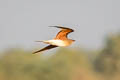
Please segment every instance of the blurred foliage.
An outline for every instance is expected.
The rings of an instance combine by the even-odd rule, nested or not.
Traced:
[[[42,55],[46,53],[45,52],[38,54],[32,54],[32,51],[27,51],[23,49],[17,48],[7,50],[0,55],[0,80],[120,80],[119,73],[120,75],[120,35],[118,34],[107,36],[104,48],[102,49],[91,51],[81,49],[71,48],[60,48],[54,53],[50,53],[54,55],[51,56],[47,55]]]
[[[119,76],[120,72],[120,34],[114,34],[112,35],[111,35],[106,38],[106,42],[105,47],[101,51],[99,55],[95,61],[95,67],[98,72],[103,73],[101,74],[105,76],[103,77],[106,77],[110,80],[110,79],[113,80],[119,80],[120,78]],[[118,79],[115,79],[116,78]]]

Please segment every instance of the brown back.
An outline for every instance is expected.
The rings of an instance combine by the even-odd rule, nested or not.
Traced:
[[[67,39],[67,35],[75,30],[69,28],[57,26],[51,26],[54,27],[61,28],[62,30],[56,35],[55,39],[59,39],[63,40]]]

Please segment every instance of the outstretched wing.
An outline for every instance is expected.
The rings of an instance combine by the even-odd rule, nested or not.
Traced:
[[[44,48],[33,53],[34,54],[38,53],[39,52],[40,52],[51,49],[59,46],[51,45],[49,45]]]
[[[50,27],[55,27],[63,29],[59,32],[58,33],[55,38],[56,39],[61,39],[62,40],[67,39],[67,35],[70,33],[74,31],[74,30],[69,28],[57,26],[52,26]]]

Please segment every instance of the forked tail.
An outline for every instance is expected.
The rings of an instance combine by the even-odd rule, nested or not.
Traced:
[[[43,41],[34,41],[37,42],[45,42]]]

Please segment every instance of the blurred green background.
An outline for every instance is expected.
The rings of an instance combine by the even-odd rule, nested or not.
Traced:
[[[0,0],[0,80],[120,80],[120,0]],[[31,53],[47,45],[40,43],[36,43],[33,41],[42,40],[48,40],[54,38],[57,33],[60,29],[46,27],[49,26],[63,26],[71,28],[75,30],[75,32],[68,36],[68,37],[77,41],[70,46],[70,47],[54,49],[40,53],[39,54],[34,55]]]
[[[31,53],[35,50],[26,50],[23,48],[13,48],[8,49],[0,54],[0,80],[120,80],[120,33],[114,33],[116,34],[109,35],[108,34],[104,40],[104,47],[96,50],[89,50],[81,48],[59,48],[56,52],[50,53],[54,55],[42,55],[46,53],[45,52],[38,54],[35,55]]]

